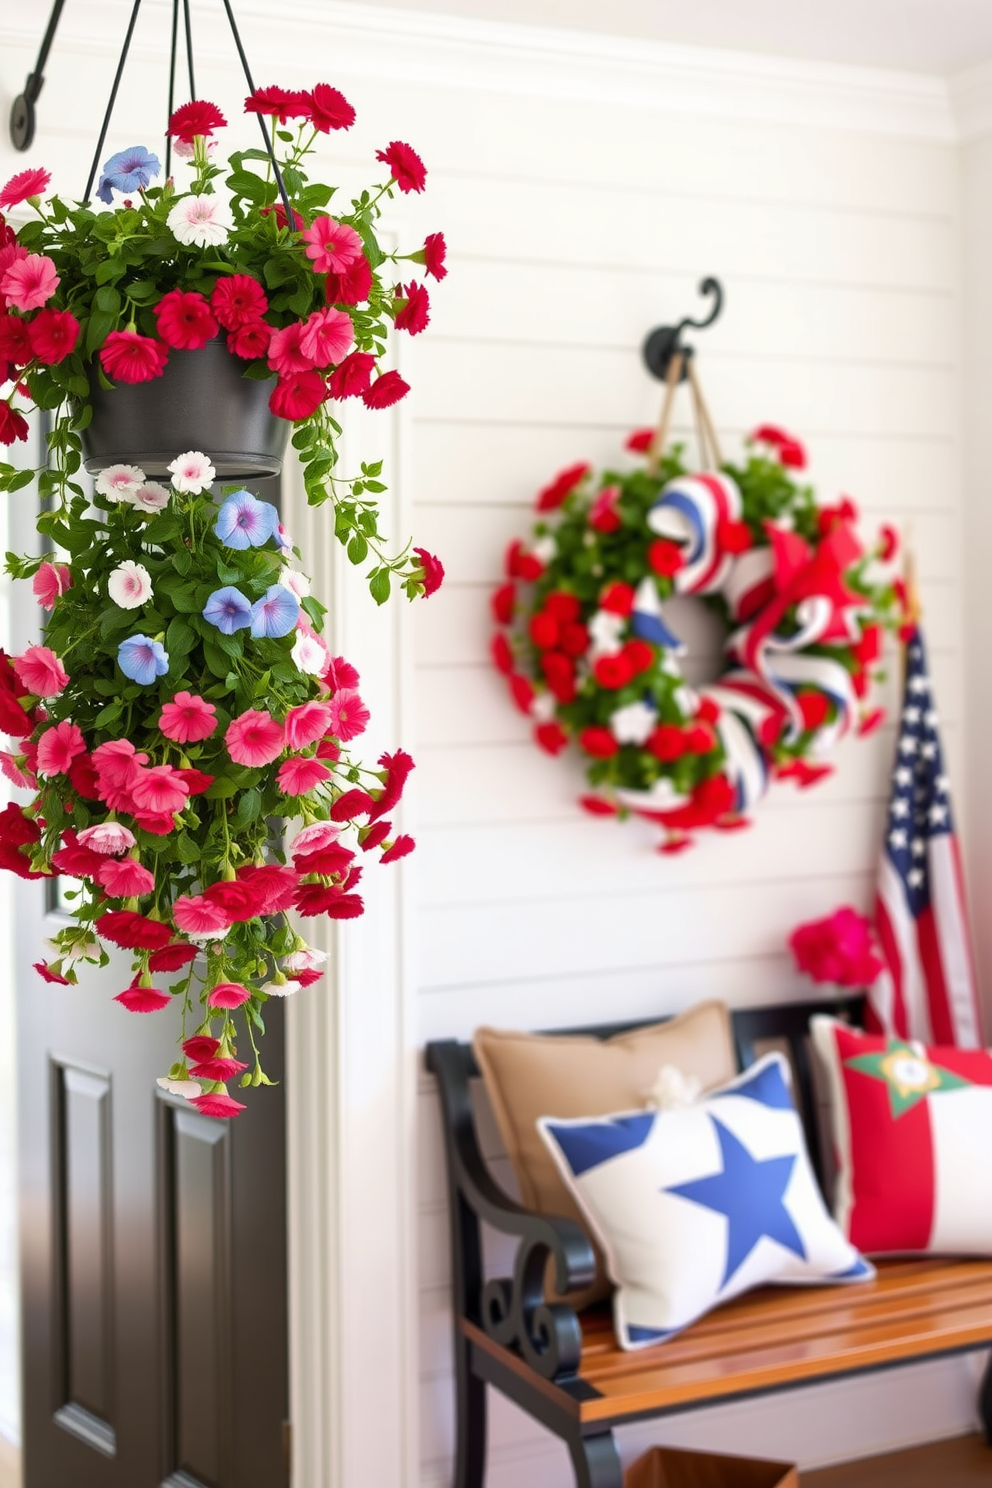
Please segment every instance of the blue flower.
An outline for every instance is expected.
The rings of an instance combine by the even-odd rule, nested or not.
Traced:
[[[135,635],[121,642],[118,651],[118,663],[123,673],[129,678],[145,686],[152,684],[158,676],[166,675],[169,667],[169,658],[161,643],[143,635]]]
[[[112,156],[104,165],[96,193],[99,199],[112,205],[112,189],[127,193],[146,187],[161,170],[159,158],[141,146],[133,146]]]
[[[202,612],[203,618],[226,635],[231,635],[237,630],[247,627],[252,623],[253,610],[250,601],[236,588],[227,585],[211,594]]]
[[[251,634],[255,637],[277,638],[287,635],[295,628],[300,608],[297,598],[281,584],[275,584],[268,589],[263,597],[256,601],[251,610]]]
[[[262,545],[275,535],[279,527],[279,516],[275,507],[269,503],[258,501],[248,490],[241,490],[230,496],[221,507],[214,526],[214,534],[229,547],[241,550]]]

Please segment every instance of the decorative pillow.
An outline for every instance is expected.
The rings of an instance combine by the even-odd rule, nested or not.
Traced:
[[[992,1052],[936,1047],[861,1032],[831,1018],[818,1015],[811,1020],[812,1040],[825,1069],[830,1086],[832,1131],[839,1169],[834,1204],[836,1220],[854,1244],[871,1253],[992,1254]]]
[[[473,1046],[499,1130],[517,1178],[523,1204],[540,1213],[583,1219],[537,1131],[537,1119],[550,1110],[563,1117],[593,1116],[645,1106],[663,1065],[673,1065],[710,1088],[732,1078],[737,1069],[728,1010],[722,1002],[704,1001],[672,1019],[604,1040],[583,1036],[547,1036],[482,1028],[474,1035]],[[581,1308],[610,1294],[601,1256],[597,1255],[597,1281],[590,1290],[570,1296],[571,1304]]]
[[[719,1303],[760,1284],[869,1280],[875,1273],[842,1234],[825,1208],[806,1152],[801,1123],[791,1100],[786,1061],[774,1052],[708,1098],[684,1109],[622,1113],[595,1120],[540,1119],[539,1132],[599,1238],[617,1290],[614,1297],[616,1333],[623,1347],[633,1349],[663,1341]]]

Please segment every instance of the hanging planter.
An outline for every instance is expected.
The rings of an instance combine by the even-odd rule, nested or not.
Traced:
[[[335,404],[352,396],[384,409],[407,394],[407,384],[384,364],[388,329],[420,333],[430,318],[423,282],[394,283],[399,255],[385,253],[375,234],[382,203],[396,191],[422,191],[427,173],[413,149],[395,140],[377,153],[385,179],[330,217],[331,186],[308,183],[303,165],[319,134],[351,126],[355,113],[338,91],[321,83],[307,93],[253,88],[244,107],[259,117],[266,149],[235,152],[222,169],[209,154],[224,118],[217,106],[197,99],[172,113],[168,135],[188,174],[158,185],[159,158],[137,145],[105,162],[96,193],[108,211],[47,196],[48,171],[23,170],[0,190],[0,379],[14,385],[0,404],[0,444],[27,437],[24,399],[52,413],[48,460],[36,473],[0,463],[0,489],[15,492],[35,479],[44,504],[37,527],[50,556],[8,557],[7,572],[28,581],[49,615],[43,642],[0,662],[0,729],[14,742],[0,754],[2,773],[33,796],[0,812],[0,866],[28,879],[66,873],[82,881],[69,917],[36,970],[48,981],[74,985],[80,964],[108,965],[111,944],[131,954],[131,978],[116,999],[130,1013],[179,1012],[181,1051],[161,1083],[215,1117],[244,1109],[226,1086],[267,1084],[257,1045],[266,1003],[319,979],[322,957],[294,928],[289,915],[355,918],[365,909],[357,886],[369,861],[394,862],[414,847],[391,823],[413,760],[401,749],[382,754],[370,770],[348,752],[369,721],[354,667],[332,655],[321,634],[324,613],[275,508],[243,488],[213,484],[278,472],[287,435],[302,458],[309,503],[331,502],[333,530],[356,565],[373,558],[367,577],[376,602],[384,602],[395,578],[410,598],[433,593],[444,570],[423,547],[388,556],[378,530],[379,463],[339,475]],[[436,233],[405,260],[444,277],[444,240]],[[15,234],[2,212],[25,201],[35,216]],[[97,476],[93,494],[78,481],[83,462]],[[263,120],[278,122],[279,159]]]
[[[244,481],[280,474],[290,430],[289,423],[270,411],[271,382],[245,377],[249,364],[230,351],[224,337],[216,337],[196,351],[172,350],[162,375],[151,381],[104,388],[96,378],[87,393],[92,416],[81,437],[85,468],[92,475],[112,464],[131,463],[155,479],[167,478],[169,464],[179,448],[193,447],[207,454],[220,480]]]

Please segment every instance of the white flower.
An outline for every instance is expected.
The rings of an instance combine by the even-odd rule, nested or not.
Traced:
[[[285,956],[282,962],[284,970],[296,971],[313,969],[323,964],[327,959],[326,953],[312,947],[304,947]]]
[[[530,705],[530,715],[537,723],[545,723],[554,720],[558,702],[550,691],[535,692]]]
[[[186,160],[194,158],[195,148],[192,142],[188,142],[178,139],[174,139],[172,145],[173,154],[179,158]],[[215,150],[219,141],[208,138],[205,142],[208,158]]]
[[[139,467],[126,464],[110,465],[102,470],[97,477],[95,485],[98,493],[113,499],[133,501],[135,495],[145,482],[145,474]]]
[[[616,651],[619,647],[621,638],[627,625],[627,617],[605,610],[599,610],[590,617],[587,624],[594,654],[608,654]]]
[[[156,1084],[171,1094],[179,1095],[190,1101],[202,1094],[202,1086],[195,1080],[190,1079],[184,1080],[174,1079],[170,1077],[158,1077]]]
[[[232,927],[231,924],[223,927],[204,932],[182,931],[185,938],[202,949],[213,942],[218,942],[227,936]]]
[[[168,489],[156,482],[147,482],[130,498],[134,507],[147,513],[155,514],[165,508],[170,499],[170,493]]]
[[[301,600],[309,595],[311,591],[311,581],[305,574],[284,567],[280,572],[278,582]]]
[[[653,731],[658,717],[657,711],[644,701],[635,701],[614,711],[609,720],[611,729],[617,741],[622,744],[626,743],[640,745],[644,743]]]
[[[200,494],[210,486],[216,478],[216,470],[204,453],[197,451],[189,451],[178,456],[169,464],[168,468],[173,477],[172,484],[177,491],[195,494]]]
[[[672,696],[674,701],[685,719],[694,716],[698,709],[700,701],[698,694],[692,689],[683,685],[674,690]]]
[[[531,552],[545,565],[551,562],[557,553],[557,543],[555,537],[549,533],[538,539],[532,546]]]
[[[290,654],[298,669],[309,675],[320,675],[328,661],[328,652],[322,640],[315,633],[299,630]]]
[[[276,978],[265,984],[260,990],[264,993],[271,996],[287,997],[301,990],[301,984],[297,981],[287,979],[278,974]]]
[[[131,560],[125,560],[109,575],[107,580],[109,596],[117,606],[126,609],[133,609],[146,603],[152,596],[152,586],[150,574],[143,565]]]
[[[220,196],[202,194],[183,197],[168,214],[167,224],[178,241],[185,246],[211,247],[221,245],[226,241],[233,222],[229,205]]]
[[[57,939],[46,939],[45,944],[55,956],[59,956],[64,964],[71,965],[80,960],[98,961],[101,953],[100,945],[93,936],[69,942],[66,946],[62,946]]]

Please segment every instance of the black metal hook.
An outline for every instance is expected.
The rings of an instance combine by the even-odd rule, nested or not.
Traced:
[[[713,296],[713,305],[705,319],[696,320],[686,316],[676,327],[666,326],[657,328],[650,333],[644,342],[643,355],[646,366],[653,376],[663,381],[667,378],[669,367],[675,354],[681,352],[686,364],[694,352],[694,347],[682,345],[681,336],[685,328],[705,329],[714,323],[722,311],[724,299],[723,289],[719,280],[709,275],[699,285],[700,294]],[[687,366],[683,365],[680,381],[687,377]]]
[[[32,144],[35,132],[35,104],[42,90],[44,79],[43,73],[48,54],[53,41],[65,0],[55,0],[53,8],[34,69],[28,76],[23,92],[14,99],[11,109],[9,127],[11,142],[14,148],[21,152],[27,151]]]

